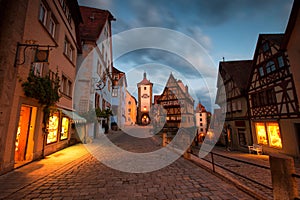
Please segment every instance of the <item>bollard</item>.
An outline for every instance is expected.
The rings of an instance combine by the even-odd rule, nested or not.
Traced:
[[[168,134],[164,133],[162,135],[162,146],[165,147],[167,143],[167,135]]]
[[[291,175],[295,173],[294,162],[293,158],[291,157],[279,154],[270,154],[269,158],[271,173],[272,178],[273,194],[273,199],[276,200],[285,200],[296,199],[298,196],[298,194],[296,178]]]

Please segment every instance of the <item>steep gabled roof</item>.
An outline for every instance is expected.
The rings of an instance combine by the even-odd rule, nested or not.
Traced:
[[[172,72],[169,77],[165,87],[162,93],[163,95],[168,87],[169,85],[170,87],[170,83],[174,83],[174,85],[177,89],[178,87],[179,92],[180,90],[184,96],[192,102],[190,103],[194,103],[194,99],[192,97],[188,92],[189,91],[183,90],[183,88],[179,85],[181,81],[182,85],[183,84],[181,80],[177,81],[173,75]],[[159,96],[162,97],[162,95]]]
[[[230,79],[231,78],[238,88],[242,89],[246,89],[248,84],[248,81],[250,77],[250,74],[252,70],[252,65],[253,61],[251,60],[242,60],[238,61],[226,61],[220,62],[219,66],[219,70],[221,74],[222,78],[224,76],[222,73],[222,71],[229,75]]]
[[[284,35],[283,33],[280,33],[276,34],[259,34],[258,40],[256,46],[256,47],[253,58],[253,62],[255,63],[258,56],[261,45],[263,40],[266,40],[278,45],[278,47],[279,45],[280,47],[283,42]]]
[[[115,19],[112,14],[108,11],[90,7],[80,6],[80,9],[83,21],[83,24],[80,24],[79,28],[80,30],[80,36],[82,40],[96,41],[98,38],[107,21],[111,21]]]
[[[205,106],[204,106],[200,103],[199,102],[196,108],[196,112],[198,113],[202,112],[200,113],[207,112]]]

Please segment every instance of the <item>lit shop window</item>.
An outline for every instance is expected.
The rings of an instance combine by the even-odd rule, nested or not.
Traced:
[[[266,126],[267,124],[267,129],[269,141],[269,145],[272,147],[282,148],[282,144],[280,134],[278,123],[267,123]]]
[[[62,117],[62,122],[61,131],[60,140],[63,140],[68,138],[69,126],[69,118],[65,117]]]
[[[53,116],[50,116],[49,121],[48,133],[47,138],[47,144],[52,143],[57,141],[58,129],[59,122],[59,118],[58,114],[53,114]]]
[[[271,147],[282,148],[282,143],[279,128],[279,126],[277,122],[269,122],[265,123],[261,122],[263,123],[255,123],[257,138],[259,144],[269,145]]]
[[[266,145],[268,144],[267,140],[267,136],[266,132],[265,125],[264,123],[255,123],[257,138],[259,144],[263,144]]]

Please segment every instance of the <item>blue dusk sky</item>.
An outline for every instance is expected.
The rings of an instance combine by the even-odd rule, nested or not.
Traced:
[[[136,84],[142,80],[143,76],[143,72],[147,72],[147,78],[154,83],[153,94],[161,94],[171,71],[175,78],[182,80],[184,84],[188,85],[190,92],[195,100],[195,104],[200,101],[211,112],[216,105],[213,105],[216,88],[216,80],[219,63],[224,57],[226,61],[235,60],[245,60],[252,59],[259,33],[284,33],[287,25],[293,2],[293,0],[79,0],[79,5],[84,6],[93,7],[110,11],[117,20],[112,22],[112,35],[118,35],[124,31],[133,30],[137,28],[152,27],[161,28],[172,31],[170,35],[165,35],[161,33],[157,35],[150,31],[143,31],[136,34],[129,32],[132,37],[133,34],[137,44],[141,40],[147,38],[153,40],[158,39],[155,43],[159,44],[173,37],[172,43],[168,43],[167,47],[171,49],[171,52],[163,48],[144,48],[131,51],[121,56],[116,52],[121,45],[117,43],[121,41],[113,38],[113,48],[114,66],[118,69],[126,73],[129,92],[136,96],[137,90]],[[186,42],[186,38],[182,39],[178,38],[173,32],[183,34],[192,41],[197,43],[202,50],[196,51],[191,43]],[[180,56],[176,55],[178,51],[186,52]],[[125,36],[125,40],[132,42],[127,36]],[[159,41],[159,37],[165,38]]]

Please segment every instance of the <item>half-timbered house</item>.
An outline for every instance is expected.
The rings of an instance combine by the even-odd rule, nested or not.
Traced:
[[[248,111],[247,106],[247,94],[246,90],[249,77],[251,70],[252,64],[252,60],[242,60],[240,61],[226,61],[220,62],[219,67],[219,73],[222,78],[226,93],[226,115],[223,135],[220,136],[223,137],[223,140],[230,149],[246,151],[248,150],[248,145],[252,143],[252,138],[249,123]]]
[[[298,145],[295,139],[296,135],[294,124],[300,122],[299,106],[294,83],[293,76],[290,70],[289,58],[286,50],[282,48],[284,34],[260,34],[258,40],[253,61],[253,67],[248,86],[248,92],[249,104],[253,137],[253,142],[263,145],[263,149],[264,153],[279,152],[295,156],[299,155]]]
[[[172,74],[170,74],[169,78],[163,91],[163,92],[157,100],[157,103],[161,105],[165,110],[165,112],[161,113],[161,120],[166,122],[162,131],[166,132],[176,134],[179,128],[195,128],[194,111],[194,99],[190,95],[188,91],[188,87],[183,84],[181,80],[176,80]]]

